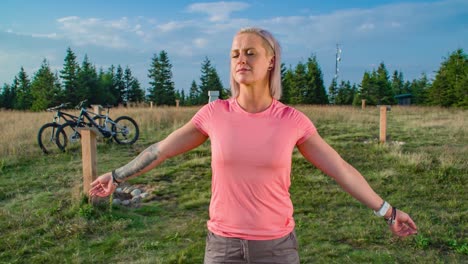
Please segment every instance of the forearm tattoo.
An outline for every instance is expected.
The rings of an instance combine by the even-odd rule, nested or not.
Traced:
[[[146,168],[152,163],[159,158],[159,152],[157,144],[153,144],[142,152],[134,159],[130,162],[124,166],[115,170],[116,180],[120,182],[124,181],[129,178],[140,172]]]

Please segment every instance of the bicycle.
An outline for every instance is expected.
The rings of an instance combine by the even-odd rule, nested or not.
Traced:
[[[56,135],[63,133],[66,135],[70,135],[70,137],[66,137],[56,136],[56,145],[64,152],[68,144],[69,138],[71,143],[75,143],[81,140],[81,136],[78,129],[85,127],[96,128],[101,137],[113,139],[119,144],[131,144],[135,143],[139,136],[139,128],[135,120],[127,116],[121,116],[114,120],[109,117],[109,110],[112,106],[106,106],[107,109],[106,114],[100,114],[88,111],[84,104],[87,101],[85,100],[80,103],[80,113],[77,120],[68,121],[58,127]]]
[[[56,136],[64,138],[67,136],[62,132],[57,134],[56,132],[61,124],[60,123],[62,118],[67,122],[78,120],[78,116],[77,116],[61,111],[63,109],[70,103],[62,103],[60,105],[46,109],[50,112],[55,111],[55,114],[52,122],[44,124],[39,130],[37,136],[38,145],[45,154],[49,154],[53,153],[53,149],[60,150],[56,144]]]

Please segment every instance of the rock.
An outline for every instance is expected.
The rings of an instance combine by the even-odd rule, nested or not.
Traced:
[[[149,196],[150,195],[146,192],[142,193],[141,192],[140,197],[143,199]]]
[[[120,188],[118,188],[114,191],[117,193],[122,193],[123,191],[123,189],[119,187]]]
[[[117,205],[121,204],[121,200],[119,199],[113,199],[112,204]]]
[[[142,193],[140,189],[134,189],[131,193],[131,194],[133,197],[137,197],[140,196],[141,192]]]
[[[121,204],[126,206],[130,204],[130,200],[125,200],[121,202]]]
[[[141,201],[141,197],[140,196],[137,196],[133,197],[131,201],[133,204],[138,203]]]
[[[135,189],[133,187],[129,186],[128,186],[124,188],[123,191],[125,193],[130,193]]]

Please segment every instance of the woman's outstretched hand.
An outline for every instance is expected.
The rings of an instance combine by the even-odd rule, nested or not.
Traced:
[[[91,184],[91,188],[89,191],[89,195],[92,197],[96,196],[101,197],[106,197],[113,193],[116,188],[116,186],[113,181],[111,171],[100,176],[94,181]]]
[[[396,235],[402,237],[404,237],[412,235],[417,234],[417,227],[416,225],[409,215],[402,211],[398,210],[397,210],[396,214],[395,221],[394,223],[389,225],[390,230]]]

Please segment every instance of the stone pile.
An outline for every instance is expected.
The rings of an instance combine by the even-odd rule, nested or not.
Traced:
[[[143,199],[147,198],[149,195],[149,193],[145,192],[141,188],[137,188],[132,186],[123,186],[117,188],[114,193],[114,198],[112,202],[112,203],[116,205],[133,206],[137,206],[141,201]]]

